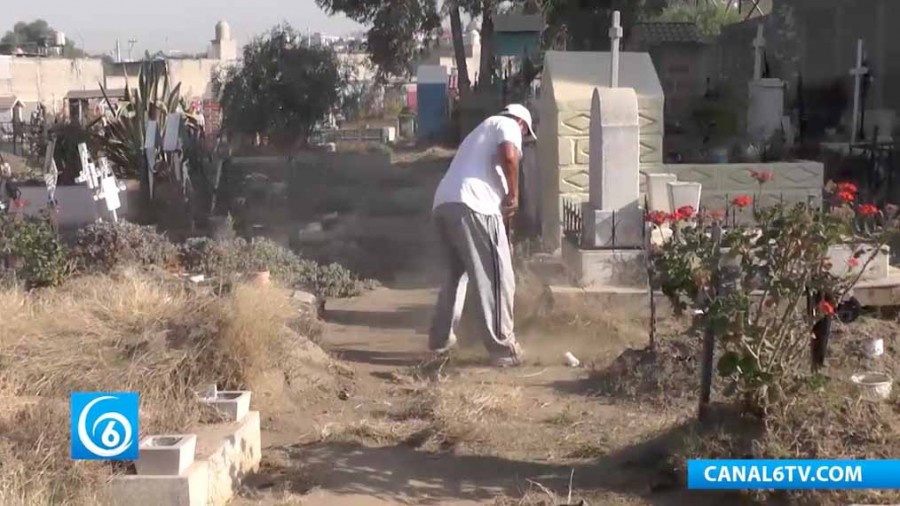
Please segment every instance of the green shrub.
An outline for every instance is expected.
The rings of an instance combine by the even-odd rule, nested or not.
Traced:
[[[12,271],[18,279],[24,281],[27,287],[31,288],[57,285],[63,281],[70,270],[65,246],[59,239],[49,221],[44,217],[39,218],[16,215],[0,214],[0,259],[5,259],[8,269]]]
[[[286,286],[301,288],[324,298],[347,297],[355,296],[372,287],[374,282],[361,280],[350,271],[338,264],[322,266],[311,260],[302,259],[289,249],[271,240],[264,238],[255,238],[249,242],[241,238],[228,241],[217,241],[207,238],[191,238],[186,241],[181,249],[181,263],[188,271],[203,273],[210,276],[226,278],[246,273],[268,270],[273,280]]]
[[[153,226],[142,226],[122,221],[118,223],[93,223],[79,230],[76,241],[75,255],[80,268],[89,271],[108,270],[120,265],[127,264],[152,265],[171,269],[178,265],[178,247],[169,241],[166,236],[157,232]]]

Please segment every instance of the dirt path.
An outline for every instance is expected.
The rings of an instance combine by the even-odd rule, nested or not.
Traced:
[[[643,347],[644,329],[623,333],[613,324],[584,333],[569,333],[563,327],[518,332],[528,355],[524,367],[500,371],[486,366],[486,354],[480,343],[464,342],[436,381],[417,374],[426,354],[426,334],[436,293],[431,245],[410,243],[408,237],[427,237],[427,208],[422,213],[359,227],[363,234],[393,239],[399,246],[390,252],[366,251],[373,261],[400,265],[384,287],[350,300],[328,301],[323,347],[354,370],[353,386],[324,400],[282,407],[263,417],[264,445],[262,471],[250,479],[237,504],[302,504],[311,506],[428,505],[525,505],[564,504],[570,487],[574,498],[585,497],[593,504],[704,504],[706,498],[669,490],[660,444],[682,433],[685,412],[595,397],[587,369],[566,367],[561,361],[564,351],[572,351],[586,363],[595,362],[602,366],[628,345]],[[421,186],[428,193],[434,180]]]

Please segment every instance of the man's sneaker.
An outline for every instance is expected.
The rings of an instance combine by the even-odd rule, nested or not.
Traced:
[[[524,354],[522,349],[518,342],[514,341],[510,346],[510,354],[506,356],[495,356],[490,359],[491,366],[501,368],[517,367],[521,365]]]
[[[455,335],[451,334],[448,339],[446,344],[442,347],[431,350],[433,354],[439,357],[447,356],[450,352],[457,344],[457,339]]]

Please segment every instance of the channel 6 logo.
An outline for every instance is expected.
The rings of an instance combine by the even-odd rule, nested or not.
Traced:
[[[70,398],[70,417],[71,457],[75,460],[137,460],[139,455],[137,441],[138,433],[138,418],[139,396],[134,392],[72,392]]]

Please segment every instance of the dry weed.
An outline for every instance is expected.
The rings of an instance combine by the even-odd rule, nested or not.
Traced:
[[[0,415],[0,504],[37,503],[96,504],[91,495],[111,469],[68,459],[68,394],[73,391],[137,391],[141,400],[141,434],[184,430],[200,420],[202,413],[195,392],[211,382],[222,388],[252,388],[274,369],[289,381],[307,376],[310,382],[294,381],[290,387],[302,389],[331,375],[332,362],[322,350],[289,328],[297,313],[286,290],[241,285],[222,298],[161,274],[126,270],[117,274],[76,278],[61,287],[27,294],[14,290],[0,291],[0,313],[4,316],[0,334],[0,396],[36,399],[41,401]]]
[[[490,383],[482,383],[476,386],[459,383],[444,383],[425,386],[414,395],[408,409],[399,415],[399,419],[428,421],[428,427],[421,432],[420,445],[430,449],[446,450],[460,445],[473,444],[485,441],[498,426],[498,422],[506,418],[514,417],[522,404],[522,394],[521,387]]]

